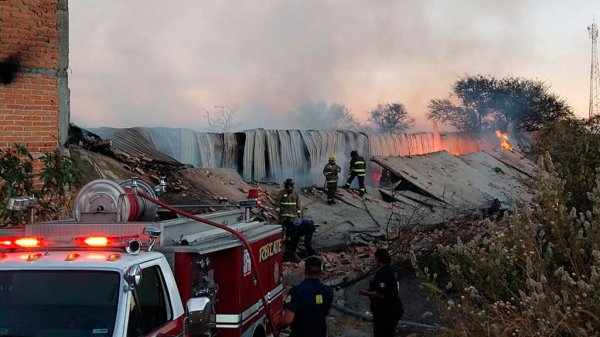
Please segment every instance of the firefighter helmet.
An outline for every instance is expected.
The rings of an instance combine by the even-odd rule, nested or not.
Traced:
[[[350,156],[353,157],[358,155],[358,152],[355,150],[354,150],[350,152]]]
[[[293,188],[295,183],[293,179],[289,178],[287,178],[284,183],[284,187],[291,187]]]
[[[331,154],[328,159],[330,161],[335,161],[336,159],[336,158],[335,154]]]

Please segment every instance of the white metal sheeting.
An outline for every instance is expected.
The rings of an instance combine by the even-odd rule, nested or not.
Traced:
[[[471,166],[466,162],[444,151],[424,155],[401,157],[374,157],[373,160],[396,175],[409,182],[420,190],[424,194],[445,202],[457,208],[470,209],[479,209],[489,207],[493,199],[498,199],[504,206],[511,205],[516,196],[510,192],[519,183],[516,174],[511,176],[512,178],[502,179],[494,175],[493,167],[503,167],[503,172],[510,172],[509,168],[485,153],[473,155],[475,165]],[[487,167],[480,162],[485,163],[492,168]],[[514,183],[508,183],[511,179]]]
[[[503,204],[503,208],[511,209],[515,201],[526,202],[531,200],[532,196],[530,189],[527,186],[527,182],[530,177],[524,173],[508,165],[494,157],[487,152],[478,152],[459,156],[459,158],[470,166],[474,168],[481,174],[487,178],[489,186],[504,196],[504,199],[499,199]],[[521,167],[528,167],[534,164],[525,159],[521,159],[517,162],[512,164]],[[504,152],[511,152],[504,150],[499,150],[491,153],[498,153],[498,157],[508,158],[512,157],[509,153],[504,156],[499,156]],[[512,153],[515,157],[519,155]]]

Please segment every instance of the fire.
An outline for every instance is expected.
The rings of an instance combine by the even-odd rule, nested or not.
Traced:
[[[496,130],[495,132],[497,137],[500,139],[501,147],[506,150],[512,151],[513,149],[508,140],[508,134],[499,130]]]

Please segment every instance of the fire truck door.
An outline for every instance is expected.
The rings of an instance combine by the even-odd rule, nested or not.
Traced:
[[[174,311],[173,305],[170,301],[169,293],[165,281],[165,277],[160,266],[155,264],[142,267],[142,279],[140,285],[133,289],[129,298],[128,308],[127,336],[156,336],[162,334],[173,336],[181,335],[183,331],[184,314],[179,310]]]

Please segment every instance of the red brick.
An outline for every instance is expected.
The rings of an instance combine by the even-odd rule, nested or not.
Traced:
[[[58,130],[58,102],[57,81],[55,75],[45,74],[18,73],[13,83],[0,86],[0,147],[12,146],[13,142],[30,145],[30,152],[40,151],[45,152],[55,149]],[[18,51],[21,55],[20,64],[25,67],[32,67],[58,71],[58,49],[57,12],[58,0],[2,0],[0,6],[0,59],[4,59]]]

